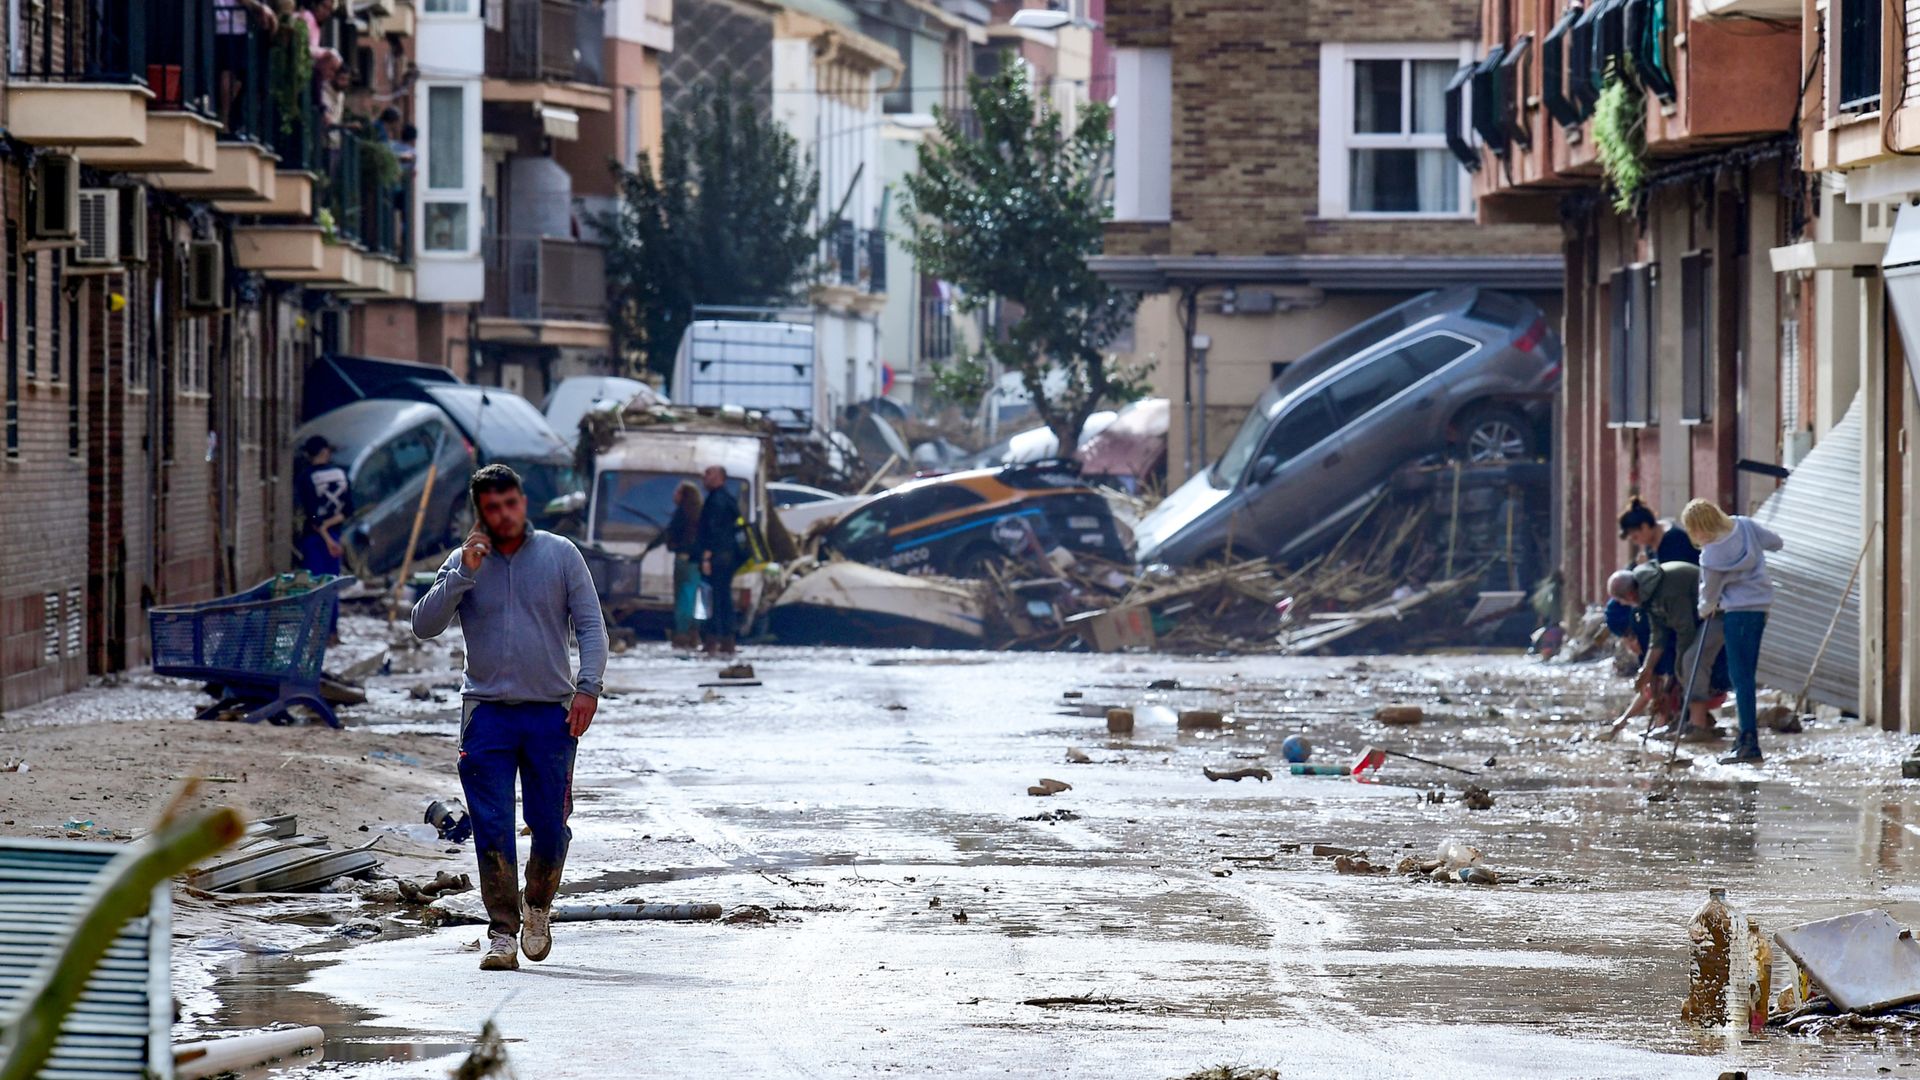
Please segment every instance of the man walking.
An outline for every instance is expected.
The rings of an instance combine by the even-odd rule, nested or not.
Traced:
[[[413,609],[413,631],[423,640],[440,635],[458,614],[466,648],[459,772],[472,817],[482,896],[489,919],[489,947],[479,966],[484,970],[517,970],[516,940],[530,961],[544,960],[551,947],[549,916],[570,842],[571,780],[577,742],[594,718],[609,650],[599,600],[583,556],[568,539],[529,527],[522,481],[509,467],[496,464],[479,469],[470,480],[470,494],[481,524],[439,570],[434,584]],[[515,774],[523,788],[524,817],[532,833],[523,898],[516,867]],[[578,641],[580,661],[577,679],[572,675],[568,652],[569,631]]]
[[[713,465],[703,471],[703,482],[707,495],[700,513],[697,535],[701,561],[701,574],[711,593],[706,652],[730,657],[735,653],[736,617],[733,606],[733,579],[739,564],[738,541],[740,530],[740,506],[727,487],[727,475],[721,466]]]

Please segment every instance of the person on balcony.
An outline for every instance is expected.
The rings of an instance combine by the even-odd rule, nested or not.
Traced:
[[[215,62],[218,71],[219,117],[230,128],[234,127],[232,111],[241,89],[249,61],[250,29],[257,28],[264,33],[271,33],[278,24],[278,18],[273,8],[261,0],[214,0],[215,28]]]

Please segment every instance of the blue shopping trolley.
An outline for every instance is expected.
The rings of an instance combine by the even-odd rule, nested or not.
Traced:
[[[218,700],[197,715],[201,720],[233,716],[248,722],[287,722],[292,705],[306,705],[336,729],[343,725],[321,694],[322,665],[338,606],[338,589],[355,579],[343,576],[309,575],[303,572],[277,576],[243,592],[198,603],[156,607],[149,612],[153,670],[156,674],[201,680]]]

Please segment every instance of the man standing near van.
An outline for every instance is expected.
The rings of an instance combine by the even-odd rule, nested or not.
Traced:
[[[703,484],[707,493],[699,518],[698,533],[702,577],[711,594],[706,652],[730,657],[735,653],[736,617],[733,606],[733,580],[739,564],[738,539],[740,532],[740,505],[727,486],[728,478],[722,466],[714,465],[704,469]]]
[[[517,970],[516,940],[530,961],[544,960],[551,946],[549,918],[570,841],[571,781],[577,743],[593,720],[609,651],[598,595],[583,557],[570,540],[529,526],[521,480],[510,468],[495,463],[473,473],[469,492],[481,524],[439,570],[434,584],[413,609],[413,630],[422,639],[437,637],[459,615],[466,649],[458,770],[473,820],[482,896],[489,918],[489,947],[479,966],[484,970]],[[523,897],[516,868],[515,775],[524,791],[524,816],[532,834]],[[580,661],[577,679],[572,672],[568,649],[569,633],[578,640]]]

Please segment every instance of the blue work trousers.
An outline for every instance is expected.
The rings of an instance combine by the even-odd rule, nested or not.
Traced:
[[[568,729],[566,702],[468,702],[460,740],[459,772],[473,824],[482,898],[488,914],[490,932],[517,936],[521,925],[520,890],[516,861],[515,795],[517,775],[523,795],[522,810],[532,838],[526,872],[525,898],[531,906],[548,907],[556,896],[570,840],[571,782],[577,742]]]

